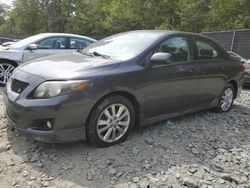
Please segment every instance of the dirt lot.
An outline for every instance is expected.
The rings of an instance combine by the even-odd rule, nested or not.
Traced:
[[[95,187],[149,187],[209,187],[250,187],[250,90],[244,90],[231,112],[223,114],[220,114],[208,111],[187,115],[154,125],[139,130],[135,130],[128,140],[121,144],[107,148],[94,148],[82,142],[65,144],[50,145],[32,141],[18,134],[15,130],[11,130],[6,120],[3,115],[3,106],[1,101],[0,108],[1,115],[0,124],[0,187]]]

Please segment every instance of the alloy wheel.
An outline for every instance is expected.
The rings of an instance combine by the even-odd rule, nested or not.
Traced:
[[[227,88],[224,92],[221,99],[221,108],[224,112],[228,110],[231,106],[233,101],[234,96],[234,92],[232,88]]]
[[[109,105],[108,107],[103,110],[98,119],[97,124],[97,133],[100,139],[105,142],[108,143],[114,142],[120,139],[127,131],[129,127],[130,123],[130,113],[128,109],[125,105],[116,103],[116,104]]]
[[[2,84],[6,84],[10,78],[14,69],[15,69],[15,66],[12,65],[8,63],[1,63],[0,66],[0,83]]]

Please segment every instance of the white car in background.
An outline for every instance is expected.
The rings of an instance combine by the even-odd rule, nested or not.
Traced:
[[[5,85],[9,79],[13,71],[19,64],[38,58],[54,54],[60,54],[70,52],[78,49],[82,49],[86,47],[97,40],[91,38],[79,35],[72,34],[58,33],[43,33],[41,34],[35,35],[24,39],[14,43],[8,46],[0,48],[0,85]]]

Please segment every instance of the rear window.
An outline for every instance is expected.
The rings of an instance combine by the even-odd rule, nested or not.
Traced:
[[[203,59],[219,59],[223,57],[222,53],[218,46],[211,41],[204,39],[196,39],[196,43],[197,49],[196,59],[202,60]]]

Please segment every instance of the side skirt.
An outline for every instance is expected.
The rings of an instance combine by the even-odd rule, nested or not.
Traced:
[[[166,114],[163,115],[150,118],[145,118],[145,116],[143,115],[141,115],[140,120],[140,127],[146,126],[152,124],[165,120],[187,114],[200,111],[211,109],[217,106],[219,99],[215,99],[210,103],[204,103],[194,108],[187,108],[184,110],[178,112],[174,112]]]

